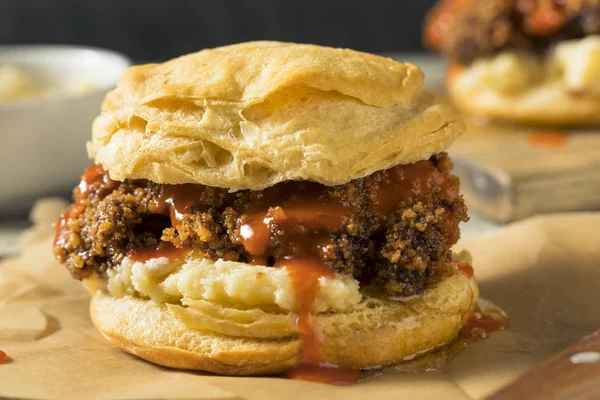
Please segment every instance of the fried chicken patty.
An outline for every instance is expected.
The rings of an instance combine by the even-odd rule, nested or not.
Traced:
[[[82,279],[95,275],[106,279],[106,270],[118,266],[125,257],[140,250],[168,244],[178,248],[188,248],[202,257],[276,266],[275,259],[291,249],[297,251],[298,236],[318,244],[318,257],[334,271],[353,276],[364,285],[370,284],[389,295],[411,295],[421,291],[446,273],[451,256],[450,246],[458,240],[458,223],[468,219],[462,197],[458,193],[458,178],[449,174],[451,162],[445,152],[428,160],[379,172],[343,185],[330,187],[310,182],[284,182],[262,191],[241,191],[230,193],[227,189],[196,185],[164,185],[142,180],[112,181],[100,165],[90,168],[75,191],[73,206],[58,220],[54,251],[58,260],[67,266],[75,278]],[[244,227],[249,218],[259,212],[260,220],[269,221],[263,249],[258,253],[253,249],[244,233]]]
[[[536,52],[541,52],[547,49],[553,44],[559,41],[582,38],[586,36],[600,33],[600,0],[482,0],[472,2],[459,12],[442,42],[442,50],[454,61],[467,66],[478,59],[490,56],[507,49],[521,49]]]

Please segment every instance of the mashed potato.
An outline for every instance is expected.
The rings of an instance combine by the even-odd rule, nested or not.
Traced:
[[[561,42],[555,48],[546,58],[541,58],[531,53],[524,52],[506,51],[495,56],[477,61],[463,71],[459,76],[457,83],[465,93],[490,89],[506,95],[517,95],[537,85],[561,83],[568,91],[576,93],[589,93],[595,95],[600,95],[600,36],[595,35],[581,39]]]
[[[81,95],[92,92],[95,88],[91,81],[87,79],[74,79],[64,83],[41,82],[32,75],[16,65],[4,64],[0,66],[0,102],[11,102],[27,100],[50,97],[70,96]]]
[[[583,39],[563,42],[558,45],[554,53],[554,59],[557,65],[561,70],[564,82],[569,89],[575,92],[589,92],[595,95],[600,95],[600,36],[590,36]]]
[[[108,289],[111,295],[118,297],[128,295],[149,298],[159,303],[190,303],[196,300],[204,300],[227,306],[259,308],[277,306],[285,310],[298,310],[293,288],[287,270],[261,266],[253,266],[243,263],[220,260],[196,259],[190,257],[186,260],[174,261],[164,258],[153,259],[143,263],[132,260],[126,257],[118,268],[108,270]],[[332,310],[338,311],[347,309],[361,301],[358,282],[351,277],[336,275],[335,279],[320,278],[320,292],[315,303],[315,313]]]
[[[493,57],[477,61],[471,66],[465,69],[463,74],[460,75],[459,82],[464,91],[468,91],[479,90],[483,88],[491,89],[505,94],[518,93],[530,87],[540,76],[543,73],[541,63],[535,56],[522,52],[503,52]]]
[[[39,90],[34,83],[30,76],[29,76],[20,69],[12,65],[0,65],[0,101],[16,100],[34,96]]]

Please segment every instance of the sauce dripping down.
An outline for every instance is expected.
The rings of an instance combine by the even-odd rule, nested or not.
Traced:
[[[108,190],[112,190],[118,186],[118,182],[112,180],[100,164],[96,164],[89,167],[82,176],[78,188],[79,192],[76,195],[76,199],[78,198],[81,200],[85,199],[90,193],[94,191],[95,187],[101,182],[105,183],[108,188]]]
[[[285,264],[292,282],[300,309],[297,322],[300,333],[300,338],[303,350],[303,358],[300,364],[286,373],[285,376],[290,379],[326,383],[338,385],[348,385],[359,381],[359,373],[355,370],[323,362],[321,347],[322,338],[320,332],[313,319],[313,305],[319,289],[319,279],[324,276],[328,278],[334,278],[333,271],[324,269],[318,262],[312,262],[304,260],[287,261]]]
[[[265,191],[241,218],[240,235],[243,246],[250,255],[249,263],[266,265],[269,259],[276,268],[286,268],[293,285],[299,310],[298,323],[303,353],[302,362],[284,375],[289,378],[339,384],[351,384],[359,379],[359,372],[326,363],[321,350],[322,338],[313,318],[313,307],[319,291],[321,278],[335,278],[331,263],[327,258],[327,246],[333,242],[330,235],[340,232],[351,215],[351,205],[337,198],[328,197],[323,186],[306,182],[291,182],[277,185]],[[458,194],[445,177],[429,161],[422,161],[410,165],[400,166],[377,172],[360,180],[359,184],[370,186],[372,211],[382,218],[396,211],[402,203],[435,189],[441,190],[442,196],[453,200]],[[278,238],[277,248],[270,248],[273,234]],[[449,241],[458,239],[457,233],[450,235]],[[449,231],[454,232],[458,228],[449,226]]]
[[[350,210],[348,206],[336,200],[326,198],[320,185],[305,183],[297,184],[293,183],[282,185],[274,190],[268,190],[241,219],[240,236],[246,251],[251,255],[250,262],[256,264],[265,264],[266,260],[272,259],[274,268],[286,268],[294,290],[298,309],[298,317],[297,321],[302,347],[302,362],[284,375],[288,378],[336,384],[349,384],[357,381],[359,376],[356,371],[325,363],[321,350],[322,337],[313,317],[314,302],[320,292],[320,278],[334,278],[335,274],[324,256],[324,250],[331,241],[329,234],[340,231],[345,221],[349,218]],[[275,250],[269,248],[273,231],[279,231],[279,244]],[[285,190],[286,186],[296,185],[296,190],[291,191]]]
[[[200,185],[188,184],[180,185],[163,185],[162,192],[158,200],[158,208],[157,213],[170,216],[172,226],[177,227],[181,222],[184,214],[190,214],[194,212],[193,208],[195,204],[202,203],[205,197],[205,187]]]

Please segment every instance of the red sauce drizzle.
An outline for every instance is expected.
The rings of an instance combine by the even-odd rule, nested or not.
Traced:
[[[330,364],[324,362],[321,347],[322,338],[320,332],[313,319],[313,305],[319,289],[319,279],[323,276],[334,278],[334,273],[317,261],[297,259],[284,262],[293,283],[296,297],[300,307],[299,317],[297,321],[303,352],[302,362],[297,366],[284,374],[288,378],[298,380],[309,381],[341,385],[349,385],[359,380],[359,373],[355,370]]]
[[[6,363],[9,359],[8,355],[4,352],[5,351],[0,350],[0,364]]]
[[[82,176],[79,184],[74,193],[74,201],[73,206],[59,217],[54,225],[56,231],[54,243],[55,248],[61,246],[64,235],[70,233],[67,228],[69,220],[78,218],[85,209],[88,196],[95,191],[101,183],[105,190],[98,195],[107,195],[119,186],[120,182],[112,180],[100,163],[89,167]],[[192,205],[202,201],[203,185],[164,185],[162,194],[159,199],[156,212],[160,214],[169,215],[173,226],[177,226],[183,214],[192,212]],[[135,261],[145,262],[153,258],[165,257],[169,259],[181,259],[189,252],[189,248],[177,248],[170,243],[160,242],[156,248],[137,249],[128,256]]]
[[[506,323],[503,321],[491,315],[485,315],[475,312],[467,319],[466,323],[462,326],[460,331],[464,336],[471,337],[478,337],[485,338],[492,332],[502,330],[506,327]]]
[[[151,259],[156,258],[166,258],[170,260],[176,260],[184,258],[187,253],[189,252],[189,248],[184,247],[178,248],[169,242],[163,242],[161,241],[157,247],[151,248],[146,248],[135,250],[127,256],[134,261],[141,262],[145,262]]]
[[[454,188],[450,185],[444,174],[440,172],[428,161],[420,161],[409,165],[399,166],[383,171],[377,172],[363,179],[377,182],[376,191],[376,196],[373,200],[375,207],[375,211],[381,216],[385,216],[397,210],[400,203],[407,201],[411,198],[429,192],[434,188],[439,187],[443,196],[449,199],[454,199],[458,194]]]
[[[157,202],[156,214],[169,215],[172,227],[177,227],[181,222],[184,215],[193,213],[195,204],[201,203],[205,202],[206,187],[201,185],[186,184],[180,185],[163,185],[162,190]],[[129,258],[135,261],[141,262],[145,262],[151,259],[164,257],[170,260],[176,260],[184,258],[190,251],[189,247],[177,248],[172,243],[161,241],[157,247],[140,249],[136,250],[129,254]]]
[[[158,201],[158,213],[170,216],[171,222],[174,227],[178,226],[181,222],[183,215],[186,214],[193,213],[193,207],[195,204],[203,202],[205,191],[205,187],[200,185],[188,184],[184,184],[182,185],[164,185]]]
[[[119,182],[112,180],[100,164],[89,166],[82,176],[79,184],[74,191],[74,201],[72,206],[66,211],[55,221],[54,226],[56,231],[54,241],[54,247],[62,247],[62,241],[65,234],[68,234],[67,226],[70,219],[77,219],[81,213],[85,210],[87,197],[93,192],[99,184],[104,183],[106,188],[105,195],[118,187]]]
[[[111,180],[109,176],[100,164],[96,164],[89,167],[82,176],[80,183],[78,186],[79,194],[78,198],[85,199],[93,191],[95,187],[98,183],[103,182],[113,189],[118,186],[118,182]]]
[[[536,132],[530,136],[530,142],[535,145],[543,147],[555,148],[559,148],[565,145],[568,137],[566,133],[562,132]]]
[[[313,307],[319,291],[321,277],[333,278],[335,274],[324,257],[323,249],[330,243],[329,233],[341,230],[350,212],[349,207],[335,200],[327,199],[323,196],[324,190],[321,185],[303,182],[282,184],[267,190],[253,205],[251,210],[241,217],[242,225],[240,231],[244,247],[252,257],[250,263],[267,265],[265,261],[272,259],[275,267],[287,269],[294,288],[299,310],[299,315],[297,321],[303,353],[302,362],[284,375],[290,378],[336,384],[349,384],[358,381],[358,373],[353,370],[325,363],[321,351],[322,337],[313,319]],[[281,241],[277,249],[269,249],[271,231],[276,227],[282,230]]]
[[[461,273],[468,278],[469,278],[473,277],[474,273],[474,269],[473,268],[470,264],[463,262],[458,262],[457,265],[459,272]]]
[[[376,172],[362,180],[375,186],[373,202],[375,211],[379,216],[384,217],[399,209],[400,204],[437,188],[441,189],[441,196],[449,200],[455,199],[458,195],[457,190],[451,186],[445,175],[439,171],[429,161],[420,161],[412,164],[397,166],[391,169]],[[442,217],[447,224],[448,237],[447,242],[451,245],[458,241],[460,234],[457,222],[451,218],[450,214],[446,213]]]

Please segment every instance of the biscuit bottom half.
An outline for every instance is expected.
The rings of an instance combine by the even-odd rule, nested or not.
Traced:
[[[129,294],[113,295],[89,280],[86,285],[92,294],[90,311],[94,324],[110,342],[125,351],[157,364],[175,368],[199,370],[231,375],[277,374],[296,366],[303,358],[297,322],[298,312],[275,306],[251,307],[247,305],[222,304],[214,301],[188,298],[170,303],[163,303]],[[395,363],[428,353],[452,341],[471,312],[478,295],[478,287],[473,279],[456,271],[419,295],[404,298],[372,297],[363,294],[360,300],[342,310],[331,309],[313,314],[313,319],[321,335],[321,350],[324,362],[354,369],[362,369]]]

